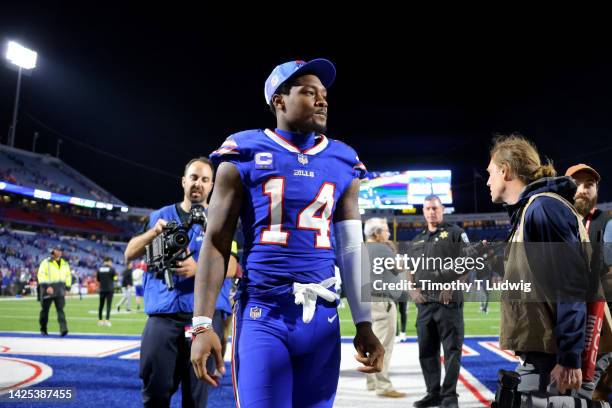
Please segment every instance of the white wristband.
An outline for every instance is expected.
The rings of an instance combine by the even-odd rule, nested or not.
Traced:
[[[198,325],[212,324],[212,319],[208,317],[204,316],[194,316],[192,319],[192,325],[195,327],[200,326]]]

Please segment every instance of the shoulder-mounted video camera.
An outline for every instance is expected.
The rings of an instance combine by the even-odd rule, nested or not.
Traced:
[[[162,229],[162,233],[155,237],[152,242],[145,247],[145,261],[148,266],[148,270],[156,274],[158,278],[163,278],[169,291],[174,289],[174,279],[173,281],[174,270],[177,262],[186,260],[192,255],[186,253],[190,242],[189,235],[189,231],[193,225],[197,224],[202,226],[205,230],[207,219],[204,209],[201,205],[192,205],[187,222],[183,224],[173,221],[168,222]]]

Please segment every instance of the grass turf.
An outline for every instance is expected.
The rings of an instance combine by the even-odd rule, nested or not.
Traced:
[[[117,313],[114,306],[111,311],[111,319],[112,327],[101,327],[97,325],[98,317],[98,295],[85,296],[81,301],[77,296],[72,295],[66,298],[65,312],[70,332],[76,333],[141,334],[147,317],[141,310],[136,312],[134,298],[132,302],[132,313],[125,312],[123,307],[121,313]],[[0,331],[39,331],[38,318],[41,304],[33,298],[16,299],[12,298],[0,298]],[[489,305],[489,313],[485,315],[480,312],[478,302],[465,302],[464,307],[465,335],[499,335],[499,303],[493,301]],[[351,320],[350,310],[344,298],[345,307],[339,309],[342,336],[349,336],[354,334],[354,327]],[[416,307],[411,302],[408,307],[408,314],[407,335],[416,335],[415,327]],[[50,308],[48,328],[49,332],[60,332],[54,305]],[[116,294],[113,299],[113,304],[117,303],[122,296]]]

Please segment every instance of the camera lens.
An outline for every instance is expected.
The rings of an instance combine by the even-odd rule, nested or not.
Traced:
[[[181,247],[183,247],[187,245],[188,243],[188,238],[187,234],[183,233],[177,233],[174,237],[174,241],[176,246]]]
[[[168,237],[167,246],[169,252],[174,252],[178,250],[186,247],[189,243],[189,238],[186,232],[182,231],[178,231]]]

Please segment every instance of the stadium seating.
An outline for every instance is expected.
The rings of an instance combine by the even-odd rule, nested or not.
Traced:
[[[124,269],[123,254],[126,244],[121,242],[112,242],[100,240],[93,240],[77,237],[61,236],[49,231],[31,232],[7,229],[0,229],[0,270],[4,271],[3,276],[7,271],[14,276],[24,268],[28,273],[35,274],[41,261],[49,255],[49,249],[58,244],[64,248],[64,256],[70,263],[72,270],[81,277],[93,276],[98,267],[102,264],[104,257],[110,257],[117,271]]]
[[[64,163],[59,159],[44,155],[37,154],[0,145],[0,180],[11,183],[77,197],[116,204],[125,205],[123,202],[98,186],[93,182]]]
[[[33,210],[17,207],[0,207],[0,220],[10,221],[21,224],[32,225],[43,227],[56,228],[63,230],[105,234],[113,236],[120,236],[126,238],[131,237],[135,231],[140,229],[140,225],[135,226],[133,223],[123,220],[115,225],[113,221],[103,220],[88,217],[76,216]]]

